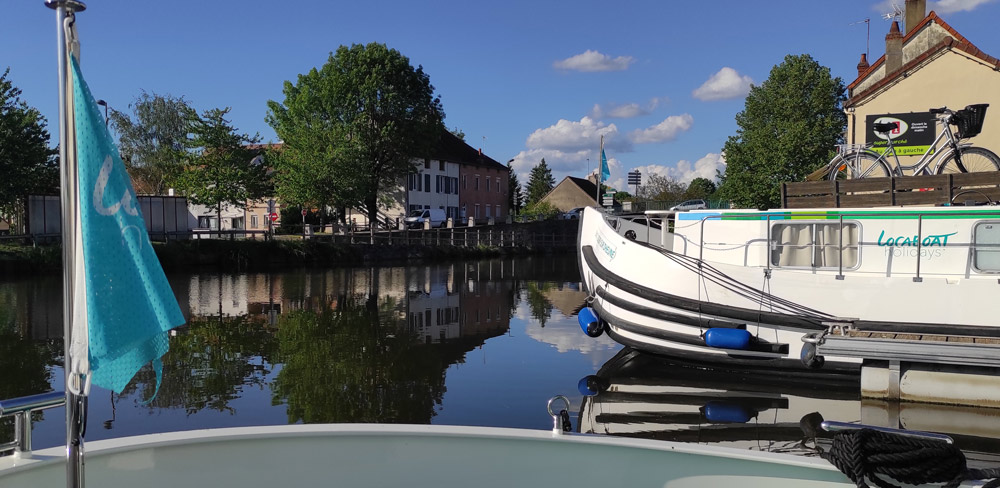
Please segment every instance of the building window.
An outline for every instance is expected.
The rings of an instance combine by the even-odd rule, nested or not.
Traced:
[[[209,216],[201,216],[198,220],[198,228],[216,230],[218,230],[218,222],[217,218]]]
[[[501,191],[501,180],[498,176],[496,179],[496,183],[497,193],[500,193]]]
[[[458,181],[458,177],[452,177],[453,181],[453,187],[452,185],[453,190],[453,194],[457,195],[459,192]]]
[[[439,163],[439,170],[441,171],[445,171],[445,164],[446,164],[444,160],[440,160]]]
[[[485,218],[489,219],[491,216],[491,208],[489,204],[485,205]]]
[[[414,175],[416,180],[416,190],[418,191],[422,191],[422,181],[421,174],[417,173],[419,174]]]
[[[490,190],[490,181],[491,181],[489,177],[486,177],[486,181],[485,179],[486,185],[486,191],[489,192]]]
[[[501,210],[500,205],[495,205],[495,216],[499,218],[501,215]]]
[[[424,168],[426,169],[430,169],[430,160],[429,158],[425,158],[424,163]]]
[[[461,218],[465,219],[467,215],[467,211],[466,204],[463,204],[461,208]]]
[[[479,190],[480,186],[480,180],[479,175],[475,175],[474,190]]]
[[[252,213],[251,218],[251,228],[254,229],[258,228],[258,215]]]
[[[478,220],[480,216],[480,204],[475,204],[475,212],[474,217]]]
[[[424,191],[428,193],[431,191],[430,174],[425,174],[424,177]]]
[[[435,193],[441,193],[442,189],[441,186],[442,188],[441,180],[442,182],[442,176],[438,175],[437,175],[435,179]]]
[[[840,269],[842,256],[843,261],[842,268],[856,268],[859,262],[859,224],[844,222],[842,237],[840,223],[806,223],[778,223],[773,225],[771,231],[771,262],[774,267],[786,267],[824,269]]]
[[[467,175],[461,175],[462,186],[465,190],[466,189],[468,188],[467,183]]]

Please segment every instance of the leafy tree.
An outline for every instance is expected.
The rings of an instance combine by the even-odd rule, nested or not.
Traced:
[[[686,188],[683,184],[667,176],[652,173],[647,176],[646,184],[640,187],[639,195],[646,199],[654,201],[671,202],[682,200]]]
[[[716,192],[716,186],[714,182],[705,178],[698,177],[692,180],[682,198],[686,200],[693,199],[707,199]]]
[[[777,206],[780,199],[780,183],[799,180],[830,160],[835,144],[842,142],[846,124],[846,117],[842,110],[842,103],[846,100],[844,84],[839,77],[832,77],[829,69],[820,65],[808,55],[788,55],[781,64],[774,67],[762,85],[752,87],[745,101],[745,109],[736,116],[738,127],[737,134],[729,137],[724,146],[727,167],[721,177],[720,191],[738,207],[764,208]]]
[[[133,185],[138,193],[161,195],[177,183],[176,179],[183,171],[184,151],[189,134],[189,120],[194,111],[183,97],[143,92],[130,105],[132,116],[111,108],[108,121],[118,135],[121,156],[132,179]]]
[[[548,202],[539,201],[532,204],[527,205],[524,209],[521,215],[530,219],[544,220],[554,218],[560,214],[560,210]]]
[[[363,205],[371,221],[376,221],[379,204],[395,191],[404,177],[416,170],[413,161],[430,155],[444,129],[441,103],[422,67],[412,68],[408,58],[382,44],[372,43],[365,45],[341,46],[322,67],[299,76],[297,83],[284,82],[284,103],[269,101],[267,120],[285,144],[289,160],[295,162],[281,170],[298,172],[302,176],[286,179],[279,177],[279,190],[309,195],[307,190],[293,192],[288,186],[312,185],[318,178],[341,202]],[[296,203],[312,203],[305,200]]]
[[[453,128],[448,131],[463,141],[465,141],[465,139],[466,135],[465,135],[464,131],[463,131],[457,127]]]
[[[509,186],[508,205],[512,214],[517,214],[524,205],[524,199],[523,190],[516,173],[513,168],[510,160],[507,164],[509,175]]]
[[[217,208],[220,224],[223,203],[245,209],[248,201],[262,198],[269,190],[267,169],[259,155],[261,150],[251,147],[259,143],[259,136],[240,135],[225,117],[230,108],[206,110],[200,117],[193,113],[188,121],[192,138],[186,143],[190,149],[185,158],[187,164],[178,180],[191,202]]]
[[[554,187],[555,183],[551,170],[543,157],[539,164],[533,167],[529,175],[529,179],[526,190],[527,196],[527,204],[530,205],[537,203]]]
[[[4,176],[0,181],[0,216],[17,214],[21,208],[29,194],[48,194],[55,193],[59,186],[58,163],[57,151],[48,147],[50,137],[46,120],[37,109],[28,106],[20,97],[22,92],[8,79],[9,67],[0,77],[0,167]]]

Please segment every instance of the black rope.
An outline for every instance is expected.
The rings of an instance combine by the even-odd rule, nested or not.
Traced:
[[[968,469],[963,452],[953,445],[942,441],[882,432],[870,429],[860,429],[836,433],[830,451],[821,455],[833,464],[860,488],[868,488],[867,481],[881,488],[901,488],[885,479],[889,478],[898,482],[911,485],[931,483],[943,483],[945,488],[953,488],[967,480],[992,480],[982,486],[986,488],[1000,487],[1000,469]]]

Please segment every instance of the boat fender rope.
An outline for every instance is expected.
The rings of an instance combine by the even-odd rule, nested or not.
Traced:
[[[562,409],[558,414],[561,422],[561,427],[562,431],[567,433],[572,431],[572,425],[570,419],[569,413],[566,409]]]
[[[917,485],[932,483],[944,483],[944,488],[954,488],[967,480],[991,480],[982,486],[988,488],[1000,488],[1000,469],[968,469],[965,456],[956,446],[937,440],[923,439],[866,429],[839,432],[835,435],[830,450],[822,455],[855,483],[858,488],[868,488],[867,481],[881,488],[901,488],[883,478],[888,478],[904,484]]]

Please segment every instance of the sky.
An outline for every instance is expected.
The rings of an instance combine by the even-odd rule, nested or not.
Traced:
[[[891,21],[883,18],[904,2],[852,0],[578,1],[374,0],[347,2],[175,0],[168,2],[85,0],[87,10],[77,15],[84,76],[96,98],[106,100],[112,108],[126,111],[142,92],[183,97],[199,110],[230,107],[230,120],[239,130],[276,143],[277,136],[265,120],[268,100],[283,101],[283,83],[322,65],[340,45],[382,43],[408,57],[412,66],[422,66],[443,103],[446,127],[464,132],[466,142],[503,164],[511,160],[523,185],[531,169],[544,158],[557,182],[568,175],[583,177],[596,169],[602,134],[611,169],[610,186],[626,191],[626,173],[638,168],[644,180],[653,172],[687,183],[696,176],[712,179],[723,166],[722,146],[738,130],[735,121],[751,85],[759,85],[786,55],[808,54],[847,84],[854,81],[862,52],[872,63],[882,55]],[[56,145],[58,109],[55,13],[40,0],[5,0],[0,11],[0,70],[10,67],[9,79],[23,91],[22,99],[46,116]],[[984,52],[1000,58],[1000,0],[930,0],[927,6]]]

